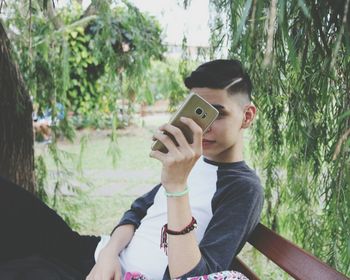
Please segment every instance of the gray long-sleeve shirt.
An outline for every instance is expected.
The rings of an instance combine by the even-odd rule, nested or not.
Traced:
[[[253,170],[243,161],[231,163],[217,163],[201,158],[194,167],[188,179],[188,185],[190,189],[190,203],[193,216],[197,219],[198,223],[196,234],[202,256],[200,262],[190,271],[180,278],[184,279],[188,277],[208,274],[229,269],[232,260],[240,251],[248,237],[259,221],[263,203],[263,191],[259,179]],[[125,224],[134,224],[137,229],[131,242],[125,250],[120,255],[121,264],[124,271],[137,271],[143,273],[151,279],[170,279],[167,263],[167,258],[160,246],[160,232],[162,227],[166,222],[166,200],[162,186],[158,185],[149,192],[134,201],[130,209],[126,212],[117,226]]]

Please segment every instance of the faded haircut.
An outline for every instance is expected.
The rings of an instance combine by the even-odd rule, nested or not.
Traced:
[[[184,82],[187,88],[191,89],[197,87],[201,88],[204,87],[215,89],[225,89],[229,94],[234,95],[241,95],[249,103],[252,99],[252,83],[249,76],[245,71],[240,61],[236,60],[230,60],[220,59],[204,63],[192,72],[190,76],[186,78]]]

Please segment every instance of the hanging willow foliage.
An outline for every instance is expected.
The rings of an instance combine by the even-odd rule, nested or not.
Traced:
[[[49,152],[55,164],[55,171],[50,175],[54,191],[53,208],[66,198],[58,196],[64,186],[70,191],[80,194],[79,188],[80,184],[91,185],[83,175],[81,167],[71,168],[64,159],[75,160],[74,154],[61,150],[56,142],[57,136],[64,136],[71,141],[74,137],[73,117],[69,117],[68,113],[74,112],[74,117],[86,116],[98,119],[102,116],[108,116],[109,124],[111,128],[111,138],[108,154],[115,164],[117,160],[118,150],[116,129],[118,125],[119,100],[127,97],[127,93],[122,90],[121,77],[127,78],[135,89],[139,87],[152,59],[160,59],[165,50],[161,37],[161,28],[155,19],[141,12],[126,0],[94,0],[85,11],[81,1],[73,1],[65,8],[55,9],[55,4],[59,1],[45,0],[19,1],[7,0],[4,20],[13,49],[13,54],[18,64],[28,91],[33,97],[39,114],[49,108],[52,110],[52,119],[57,115],[56,103],[64,104],[66,114],[63,119],[52,128],[53,143],[49,145]],[[36,191],[41,198],[48,202],[44,191],[48,189],[46,168],[44,157],[38,156],[35,161],[37,182]],[[75,227],[79,225],[79,221],[72,221],[66,213],[61,213],[68,223]],[[80,158],[85,147],[83,138],[81,147]],[[32,122],[30,113],[28,121]]]
[[[258,116],[254,126],[251,142],[251,156],[265,181],[265,211],[263,219],[266,224],[288,236],[303,247],[347,275],[350,274],[350,102],[350,23],[349,0],[327,1],[302,0],[298,1],[286,0],[259,1],[255,0],[211,0],[212,57],[225,56],[237,58],[243,61],[254,82],[255,92],[254,101],[258,108]]]

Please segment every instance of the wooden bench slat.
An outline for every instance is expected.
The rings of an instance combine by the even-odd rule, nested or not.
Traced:
[[[250,237],[248,241],[252,245],[269,259],[271,260],[293,277],[298,280],[327,280],[331,279],[334,280],[350,280],[346,276],[340,273],[304,250],[298,247],[289,241],[263,225],[259,224]]]

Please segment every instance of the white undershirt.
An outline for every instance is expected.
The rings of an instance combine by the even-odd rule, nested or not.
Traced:
[[[122,268],[123,275],[127,272],[140,272],[150,279],[162,279],[166,268],[168,264],[167,256],[165,255],[164,250],[160,248],[160,238],[162,226],[167,223],[167,206],[166,197],[164,194],[164,190],[161,186],[154,199],[154,204],[148,209],[147,214],[142,220],[140,227],[137,229],[129,245],[120,253],[120,261]],[[192,170],[187,181],[189,189],[189,198],[193,217],[195,217],[198,223],[196,231],[196,235],[198,243],[202,239],[206,228],[213,214],[211,204],[212,198],[216,190],[217,172],[217,166],[212,165],[205,162],[201,157]],[[109,240],[109,236],[103,236],[96,249],[95,254],[95,260],[97,260],[99,253]]]

